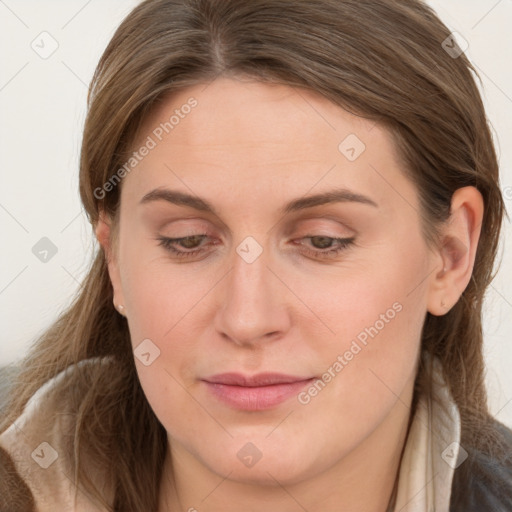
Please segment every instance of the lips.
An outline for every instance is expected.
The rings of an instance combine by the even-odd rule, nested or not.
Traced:
[[[248,411],[259,411],[274,408],[299,393],[301,389],[313,381],[315,377],[304,377],[273,373],[262,373],[251,376],[235,373],[223,373],[206,378],[202,380],[209,391],[216,399],[233,408]]]

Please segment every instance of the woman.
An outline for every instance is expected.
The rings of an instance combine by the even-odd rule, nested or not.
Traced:
[[[457,511],[512,510],[512,433],[489,415],[485,397],[481,301],[490,282],[504,209],[498,183],[498,165],[482,102],[471,72],[473,68],[433,11],[419,1],[261,0],[246,2],[203,0],[149,0],[138,6],[120,26],[102,57],[92,82],[81,156],[80,193],[100,246],[79,296],[27,357],[1,428],[4,510],[216,511],[249,510]]]

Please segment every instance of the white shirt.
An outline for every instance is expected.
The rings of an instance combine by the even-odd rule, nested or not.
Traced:
[[[402,456],[394,504],[390,509],[394,512],[449,512],[449,507],[452,481],[455,468],[465,460],[466,453],[460,445],[460,415],[442,376],[440,363],[436,359],[433,380],[434,401],[420,395]],[[45,413],[52,399],[51,392],[73,367],[69,367],[41,387],[31,398],[19,418],[5,431],[0,435],[0,445],[10,454],[19,473],[32,491],[38,512],[106,512],[81,492],[75,494],[69,462],[66,462],[64,442],[72,440],[73,428],[72,415],[66,415],[66,411],[53,418]],[[90,474],[109,497],[109,487],[98,470]],[[108,359],[92,358],[78,364],[100,364]]]

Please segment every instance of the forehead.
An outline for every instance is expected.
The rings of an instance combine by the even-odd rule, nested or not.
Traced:
[[[247,79],[220,78],[206,84],[199,84],[164,96],[159,104],[146,119],[139,133],[139,138],[154,131],[159,125],[172,119],[172,129],[162,135],[172,135],[172,144],[205,145],[220,146],[225,145],[288,144],[292,139],[300,141],[300,147],[316,147],[320,141],[336,147],[348,129],[366,139],[366,132],[372,132],[373,144],[389,141],[390,136],[373,121],[351,114],[319,94],[305,89]],[[192,108],[186,107],[193,99],[197,104]],[[194,129],[187,130],[188,125],[194,123]]]
[[[394,189],[393,195],[414,192],[403,174],[390,132],[373,121],[354,115],[315,92],[279,84],[272,84],[245,79],[220,78],[209,83],[186,88],[165,97],[143,122],[133,146],[135,152],[151,138],[153,147],[128,176],[130,195],[136,192],[141,197],[152,188],[167,185],[186,191],[185,180],[192,191],[199,193],[212,186],[254,197],[260,192],[270,198],[278,189],[289,191],[291,195],[302,195],[314,187],[316,192],[333,187],[358,188],[357,192],[367,193],[372,191],[377,201]]]

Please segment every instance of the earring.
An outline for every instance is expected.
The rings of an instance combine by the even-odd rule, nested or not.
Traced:
[[[447,307],[443,299],[441,302],[441,307],[446,308]]]
[[[119,304],[114,304],[119,313],[123,316],[126,316],[124,312],[125,309],[123,305]]]

